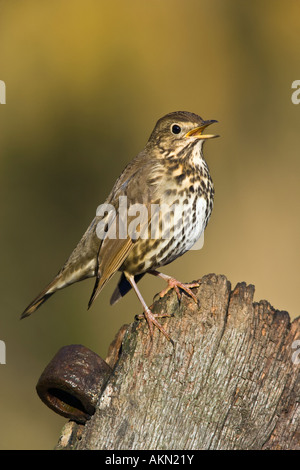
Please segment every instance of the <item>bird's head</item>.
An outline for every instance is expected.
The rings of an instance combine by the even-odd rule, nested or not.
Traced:
[[[203,142],[208,139],[214,138],[219,136],[212,134],[203,134],[204,130],[210,125],[217,122],[216,120],[204,120],[199,116],[193,113],[182,111],[170,113],[158,120],[148,142],[147,146],[151,148],[156,148],[162,157],[165,157],[177,155],[184,149],[198,144],[202,146]]]

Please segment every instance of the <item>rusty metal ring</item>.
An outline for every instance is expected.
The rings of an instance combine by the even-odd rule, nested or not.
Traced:
[[[84,423],[94,414],[98,397],[112,372],[110,366],[99,356],[89,349],[81,345],[69,345],[61,348],[46,367],[39,379],[36,388],[38,395],[45,404],[54,411],[59,414],[80,423]]]

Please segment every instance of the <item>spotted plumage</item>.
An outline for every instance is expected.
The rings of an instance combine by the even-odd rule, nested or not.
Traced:
[[[217,121],[205,121],[197,115],[189,112],[174,112],[165,116],[158,121],[145,147],[127,166],[117,180],[105,203],[113,209],[112,214],[97,215],[68,259],[54,279],[23,312],[22,318],[31,314],[46,300],[58,290],[76,282],[91,277],[96,277],[95,285],[89,304],[91,305],[104,286],[117,271],[122,272],[120,281],[112,296],[111,303],[115,303],[133,287],[144,308],[144,314],[149,326],[151,338],[153,334],[153,325],[157,326],[167,338],[171,339],[169,335],[162,327],[144,301],[136,284],[146,272],[161,277],[167,281],[170,288],[175,288],[178,295],[180,288],[196,299],[191,289],[196,284],[186,285],[156,270],[170,263],[190,249],[203,234],[211,214],[214,196],[214,188],[207,164],[203,157],[203,141],[216,136],[203,134],[204,128]],[[129,229],[135,219],[130,211],[136,205],[145,208],[146,218],[140,220],[138,227],[131,233]],[[119,232],[125,219],[126,236],[121,237]],[[126,199],[126,219],[123,215],[122,199]],[[117,237],[112,237],[114,223],[119,231]],[[99,225],[104,228],[104,236],[99,238]]]

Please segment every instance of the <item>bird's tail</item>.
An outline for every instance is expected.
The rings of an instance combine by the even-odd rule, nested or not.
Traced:
[[[53,295],[54,292],[49,293],[45,290],[37,296],[28,306],[24,311],[21,316],[20,318],[22,319],[27,317],[37,310],[49,297]]]
[[[89,227],[57,275],[54,278],[45,288],[28,306],[21,315],[21,319],[27,317],[33,313],[50,297],[57,291],[84,279],[95,276],[96,261],[99,248],[99,241],[94,232],[96,225],[96,220],[95,218]]]
[[[32,314],[33,313],[50,297],[61,287],[58,286],[59,282],[59,276],[56,276],[51,283],[47,285],[47,286],[27,307],[24,311],[21,316],[21,319],[25,318]]]

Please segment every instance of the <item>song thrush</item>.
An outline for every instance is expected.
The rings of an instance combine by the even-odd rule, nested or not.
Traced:
[[[191,289],[198,284],[184,284],[156,270],[160,267],[167,265],[190,249],[203,233],[210,217],[213,205],[214,190],[208,167],[203,157],[203,141],[217,136],[203,134],[204,128],[217,121],[213,120],[205,121],[196,114],[181,111],[168,114],[158,121],[145,147],[127,166],[117,180],[105,203],[103,213],[98,213],[72,253],[52,282],[42,291],[24,311],[21,318],[29,316],[45,301],[58,290],[76,282],[91,277],[96,277],[94,289],[89,303],[89,308],[98,294],[117,270],[122,272],[120,280],[111,298],[111,304],[115,303],[133,287],[142,304],[152,339],[154,324],[170,340],[170,336],[161,325],[146,304],[136,284],[146,272],[158,276],[167,281],[169,287],[160,294],[163,295],[170,287],[175,289],[179,297],[181,289],[197,300]],[[135,230],[128,230],[131,224],[135,222],[131,208],[145,208],[146,217],[140,218]],[[184,211],[175,217],[173,208],[184,207]],[[160,210],[162,205],[170,207],[169,213]],[[124,206],[127,211],[125,215],[122,213]],[[153,207],[159,210],[154,213]]]

